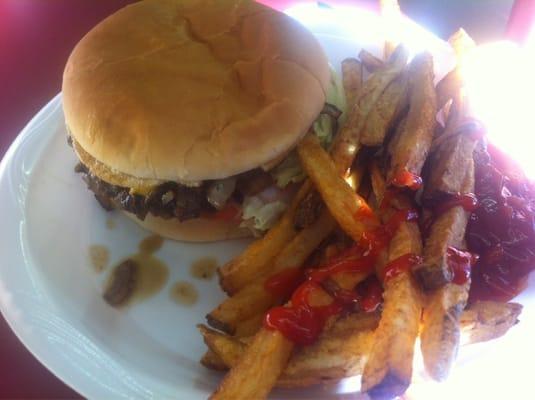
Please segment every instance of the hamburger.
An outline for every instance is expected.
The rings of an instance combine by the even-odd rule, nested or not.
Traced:
[[[63,105],[69,140],[79,161],[76,169],[104,208],[121,210],[145,228],[168,238],[189,241],[212,241],[258,234],[272,226],[288,204],[297,182],[304,178],[294,148],[307,131],[313,130],[327,147],[332,139],[338,115],[344,101],[339,82],[331,72],[326,56],[314,36],[296,21],[282,13],[251,1],[227,0],[182,1],[178,0],[146,0],[123,8],[97,25],[76,45],[67,62],[63,78]]]

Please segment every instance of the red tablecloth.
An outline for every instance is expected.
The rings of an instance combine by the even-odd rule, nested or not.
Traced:
[[[18,133],[34,114],[56,94],[60,91],[62,70],[69,53],[78,40],[95,24],[109,14],[134,0],[0,0],[0,157]],[[12,333],[4,320],[0,316],[0,398],[79,398],[78,394],[66,386],[43,367],[24,347]],[[262,0],[278,8],[284,8],[293,0]],[[335,0],[328,3],[356,3],[352,0]],[[519,3],[528,3],[533,6],[534,0],[518,0]],[[520,35],[521,29],[509,29],[515,35]],[[517,10],[517,14],[522,15],[522,10]]]

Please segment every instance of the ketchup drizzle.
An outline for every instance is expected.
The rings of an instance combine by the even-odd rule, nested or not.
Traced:
[[[375,311],[382,301],[382,285],[373,273],[353,290],[348,290],[338,287],[329,277],[342,272],[358,272],[369,274],[373,271],[376,259],[381,250],[385,248],[403,221],[415,221],[418,217],[417,211],[410,209],[396,211],[384,225],[370,230],[364,233],[360,241],[331,260],[325,265],[318,268],[302,270],[292,269],[286,270],[276,274],[266,281],[265,289],[277,296],[288,294],[294,289],[289,305],[271,308],[266,315],[264,321],[264,326],[269,329],[277,329],[288,339],[299,345],[308,345],[314,342],[321,332],[328,318],[338,314],[345,310],[351,310],[356,306],[367,312]],[[309,295],[315,291],[321,291],[333,298],[331,304],[320,306],[315,306],[309,303]],[[415,257],[409,257],[409,261],[414,261]],[[376,221],[372,213],[371,217]],[[328,288],[327,292],[324,287]]]
[[[479,257],[475,254],[473,254],[467,251],[462,251],[452,246],[449,246],[446,254],[448,266],[450,267],[453,273],[453,277],[452,282],[456,284],[461,285],[465,284],[470,279],[471,273],[471,268],[477,261]]]
[[[403,169],[395,174],[395,176],[391,179],[390,184],[396,187],[401,188],[408,188],[415,191],[421,188],[423,183],[422,179],[420,176],[413,173],[405,169]]]
[[[453,194],[448,194],[446,200],[440,202],[433,207],[433,214],[435,218],[441,215],[450,209],[455,207],[460,206],[467,212],[472,212],[476,210],[478,206],[478,200],[475,194],[471,193],[457,193]]]

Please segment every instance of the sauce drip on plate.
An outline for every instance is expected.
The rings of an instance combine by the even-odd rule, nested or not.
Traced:
[[[159,249],[163,243],[163,239],[159,236],[153,235],[142,240],[139,245],[139,252],[128,257],[120,261],[113,269],[104,291],[103,297],[106,302],[112,306],[116,307],[120,307],[147,299],[158,293],[164,286],[168,279],[169,272],[167,266],[159,259],[152,254]]]
[[[190,272],[192,276],[197,279],[206,280],[210,280],[214,275],[216,271],[218,264],[216,259],[212,257],[203,257],[193,262],[190,268]]]
[[[184,306],[192,306],[197,302],[198,298],[198,294],[197,290],[191,283],[184,281],[178,281],[172,286],[170,294],[173,301],[178,304]]]

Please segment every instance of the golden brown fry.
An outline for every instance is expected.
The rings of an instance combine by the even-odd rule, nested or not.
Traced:
[[[415,56],[409,67],[409,101],[410,105],[408,114],[404,124],[399,127],[396,136],[389,147],[390,161],[390,167],[387,178],[387,182],[391,182],[396,175],[404,170],[419,176],[427,156],[433,137],[436,120],[436,97],[433,79],[433,59],[429,53],[425,52]]]
[[[378,318],[376,313],[368,314],[352,314],[342,318],[323,332],[314,344],[298,349],[292,356],[286,368],[277,382],[277,387],[300,387],[332,381],[337,381],[343,378],[359,374],[362,370],[364,360],[372,341],[372,331],[377,326]],[[244,344],[234,338],[219,333],[205,327],[199,327],[207,344],[215,356],[224,361],[224,366],[229,369],[236,364],[245,350]]]
[[[262,312],[246,320],[241,321],[237,324],[234,336],[238,338],[242,338],[247,337],[254,336],[258,331],[261,328],[264,317],[264,313]]]
[[[379,320],[379,314],[375,313],[368,314],[351,314],[339,320],[324,332],[313,345],[298,349],[292,356],[286,368],[277,382],[278,387],[300,387],[329,382],[334,382],[346,377],[358,375],[363,371],[364,364],[373,342],[373,330],[377,327]],[[462,329],[462,344],[470,344],[493,339],[502,335],[516,323],[522,308],[520,304],[485,301],[472,304],[461,316],[460,321]],[[246,349],[246,345],[237,339],[202,326],[201,332],[212,354],[221,363],[220,367],[227,369],[236,365]]]
[[[309,192],[311,185],[307,180],[303,184],[298,192],[292,201],[292,203],[275,226],[267,232],[265,236],[255,241],[243,252],[238,256],[223,266],[218,270],[221,287],[230,295],[236,292],[252,281],[257,277],[269,270],[272,261],[285,245],[293,239],[297,233],[294,227],[294,217],[296,209],[301,201]]]
[[[370,178],[373,192],[378,206],[381,204],[386,188],[386,183],[382,173],[379,168],[377,162],[372,162],[370,166]]]
[[[462,79],[460,75],[459,68],[456,67],[442,78],[436,85],[437,101],[437,109],[439,110],[443,108],[450,99],[452,99],[462,86]]]
[[[356,101],[363,84],[362,69],[362,64],[357,59],[351,58],[347,58],[342,61],[342,77],[343,85],[346,97],[346,102],[348,107],[351,107]]]
[[[366,80],[356,103],[348,107],[348,116],[345,124],[335,138],[332,148],[331,153],[339,174],[345,175],[352,164],[356,155],[360,148],[360,135],[366,121],[368,115],[379,98],[389,84],[396,78],[406,65],[408,56],[407,49],[402,46],[398,46],[391,58],[391,63],[385,68],[373,74]]]
[[[376,57],[372,54],[364,49],[362,49],[359,53],[358,57],[361,61],[363,66],[365,67],[368,72],[372,73],[384,67],[385,64],[384,61],[379,58]]]
[[[430,294],[424,310],[421,337],[421,346],[425,367],[430,376],[436,380],[444,380],[448,375],[452,365],[457,355],[460,337],[459,319],[467,303],[470,285],[470,279],[464,284],[460,285],[453,283],[449,283]],[[473,159],[469,166],[462,189],[463,193],[472,192],[474,185],[474,165]],[[462,239],[466,225],[466,219],[463,219],[464,225],[457,227],[458,231],[453,233],[449,240],[453,240],[462,230]],[[448,245],[458,246],[460,244],[449,242],[445,242],[442,248],[445,253]],[[462,207],[453,207],[448,213],[460,208],[465,216],[466,214]],[[424,264],[428,263],[425,257],[429,243],[427,243],[424,252]]]
[[[385,20],[385,25],[390,26],[397,26],[401,18],[401,12],[399,4],[397,0],[380,0],[380,9],[381,15]],[[384,59],[388,60],[395,48],[397,43],[398,42],[391,31],[387,37],[386,36],[384,47]]]
[[[392,398],[403,394],[411,383],[414,345],[418,333],[422,306],[420,290],[408,270],[399,274],[386,282],[383,295],[384,301],[380,323],[374,335],[374,342],[362,378],[362,389],[368,393],[372,398]],[[388,262],[392,261],[406,254],[421,254],[422,248],[419,228],[415,222],[406,222],[401,224],[389,245],[388,254]]]
[[[461,344],[482,342],[497,338],[505,334],[510,328],[518,323],[518,317],[522,310],[522,305],[515,303],[507,303],[488,301],[481,301],[471,304],[469,308],[462,313],[460,320],[460,324],[462,328]]]
[[[454,98],[459,92],[464,84],[461,71],[463,60],[467,53],[475,47],[475,43],[471,37],[461,28],[451,36],[448,40],[454,51],[457,59],[457,66],[446,75],[441,80],[436,86],[437,98],[437,107],[439,110],[443,108],[449,100]]]
[[[245,321],[269,309],[278,300],[264,289],[264,281],[260,280],[245,287],[231,297],[226,299],[216,308],[207,314],[206,318],[209,325],[222,331],[230,334],[234,334],[240,322]]]
[[[239,340],[228,336],[224,334],[209,328],[201,324],[200,323],[197,327],[203,337],[205,343],[209,349],[228,369],[236,364],[242,356],[247,346]]]
[[[255,336],[253,340],[241,357],[238,362],[225,377],[216,391],[212,395],[209,399],[218,400],[226,399],[233,400],[237,400],[241,399],[248,400],[253,398],[258,399],[262,399],[266,398],[278,379],[287,364],[294,346],[294,344],[284,337],[279,331],[262,328]]]
[[[473,40],[463,28],[461,28],[448,38],[448,42],[452,47],[455,53],[458,62],[462,62],[463,57],[465,57],[468,52],[476,47],[475,41]]]
[[[325,330],[314,344],[298,349],[291,358],[286,368],[278,381],[276,386],[287,387],[301,387],[321,383],[335,382],[343,378],[358,375],[362,370],[366,355],[371,345],[373,329],[377,326],[377,314],[371,313],[369,314],[352,314],[338,320],[329,328]]]
[[[362,234],[374,221],[370,218],[371,211],[365,201],[352,190],[351,188],[337,172],[335,165],[329,156],[320,145],[318,139],[312,135],[307,135],[298,146],[297,150],[302,164],[309,177],[322,197],[331,214],[336,220],[342,229],[356,241],[360,240]]]
[[[288,243],[278,255],[270,266],[269,273],[235,293],[232,297],[228,298],[215,309],[206,316],[210,325],[228,333],[234,333],[239,323],[264,312],[278,301],[284,300],[278,299],[264,289],[264,282],[270,276],[288,268],[300,267],[317,246],[326,238],[335,227],[335,223],[328,211],[324,210],[314,224],[300,231],[294,239]]]
[[[373,108],[368,117],[364,128],[361,134],[360,140],[363,145],[370,146],[378,146],[382,144],[386,135],[394,123],[408,106],[408,75],[402,72],[401,75],[389,84]]]
[[[207,368],[212,370],[221,371],[227,371],[229,368],[225,362],[214,352],[212,350],[208,349],[201,358],[200,363]]]
[[[446,379],[457,354],[460,341],[460,336],[459,319],[468,299],[468,293],[469,283],[462,285],[448,284],[434,292],[425,308],[423,316],[423,328],[421,334],[421,348],[424,359],[424,363],[426,370],[433,379],[440,381]]]

